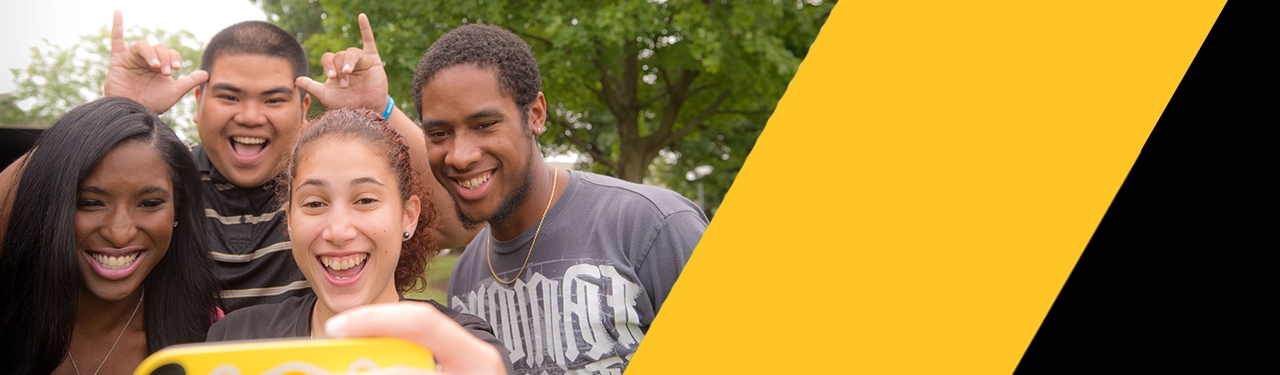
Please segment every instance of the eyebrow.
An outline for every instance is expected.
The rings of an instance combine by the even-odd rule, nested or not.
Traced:
[[[228,91],[236,93],[243,93],[246,91],[241,88],[225,83],[218,83],[211,86],[211,90],[219,90]],[[284,86],[280,86],[262,91],[261,95],[286,94],[291,94],[294,92],[291,88]]]
[[[502,118],[503,116],[500,111],[493,109],[485,109],[469,115],[464,119],[467,121],[473,121],[478,119],[491,118]],[[447,125],[449,121],[438,119],[432,119],[425,121],[423,128]]]
[[[162,193],[167,195],[171,193],[166,189],[162,187],[158,186],[150,185],[152,186],[146,186],[139,190],[139,195],[144,195],[154,193]],[[86,186],[79,189],[82,192],[87,192],[101,194],[108,194],[104,188],[97,186]]]
[[[295,93],[292,89],[282,86],[271,88],[272,89],[264,90],[260,95],[268,95],[283,94],[287,95]]]
[[[355,186],[361,184],[370,183],[382,186],[386,186],[386,185],[375,179],[371,177],[362,177],[356,179],[351,182],[351,186]]]
[[[152,185],[154,186],[147,186],[140,189],[140,195],[143,195],[155,193],[161,193],[167,195],[171,194],[168,190],[162,187]]]
[[[219,83],[211,85],[211,90],[218,90],[229,91],[237,93],[241,93],[245,91],[238,87],[229,84],[223,83]]]
[[[370,183],[382,186],[387,186],[373,177],[362,177],[356,179],[352,181],[350,185],[353,186],[366,183]],[[315,179],[308,179],[299,184],[299,187],[308,186],[308,185],[322,187],[327,187],[327,184],[325,182]]]
[[[298,185],[299,188],[310,185],[320,187],[322,188],[328,185],[322,181],[314,179],[306,179],[302,183]]]

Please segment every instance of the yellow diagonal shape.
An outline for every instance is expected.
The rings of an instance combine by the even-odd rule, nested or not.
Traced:
[[[631,365],[627,375],[682,373],[830,373],[997,374],[1012,373],[1225,2],[1176,3],[1164,2],[845,2],[837,5]]]

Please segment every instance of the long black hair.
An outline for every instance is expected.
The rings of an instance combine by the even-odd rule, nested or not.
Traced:
[[[174,229],[169,249],[141,284],[146,290],[145,321],[148,354],[169,345],[204,341],[216,307],[219,287],[209,257],[199,171],[190,151],[154,113],[130,99],[109,96],[71,109],[41,136],[27,160],[18,186],[2,193],[12,194],[11,210],[0,250],[0,361],[16,373],[50,373],[67,355],[76,316],[78,296],[84,281],[79,270],[75,231],[76,202],[80,185],[104,154],[123,142],[139,141],[155,148],[167,166],[174,189],[175,219],[180,224]]]

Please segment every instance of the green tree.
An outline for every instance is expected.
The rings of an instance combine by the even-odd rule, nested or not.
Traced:
[[[0,126],[28,126],[47,127],[48,124],[30,115],[17,104],[18,99],[9,93],[0,94]]]
[[[401,99],[401,109],[415,118],[410,98],[413,68],[429,44],[451,29],[466,23],[495,24],[517,33],[533,47],[543,75],[550,115],[549,131],[542,137],[550,153],[578,153],[589,158],[587,168],[635,182],[643,181],[652,170],[660,173],[651,180],[695,198],[698,182],[704,187],[707,211],[713,214],[835,3],[820,1],[722,1],[638,0],[610,1],[554,0],[535,2],[498,0],[438,1],[250,0],[262,6],[270,19],[305,38],[316,73],[320,54],[360,45],[356,17],[361,12],[369,15],[389,77],[392,95]],[[712,172],[692,182],[685,175],[699,167]],[[314,10],[293,12],[306,7],[317,8],[320,16],[302,20],[294,15],[315,14]]]
[[[59,47],[44,39],[45,47],[31,47],[31,63],[24,69],[11,69],[16,87],[11,94],[15,101],[34,100],[26,113],[34,122],[49,125],[61,115],[74,107],[100,97],[109,65],[111,36],[109,28],[103,27],[95,34],[81,36],[79,42],[67,47]],[[178,76],[184,76],[198,69],[203,46],[190,32],[183,30],[172,33],[135,27],[125,31],[125,40],[130,42],[145,39],[155,43],[161,43],[179,52],[183,59],[182,68],[174,73]],[[162,116],[167,123],[190,141],[197,141],[198,134],[192,120],[195,109],[194,97],[188,95]]]

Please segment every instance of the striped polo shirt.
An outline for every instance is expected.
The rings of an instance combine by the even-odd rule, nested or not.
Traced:
[[[283,209],[273,202],[274,181],[259,187],[243,188],[233,185],[216,170],[200,145],[191,149],[201,172],[205,205],[211,236],[209,243],[212,258],[215,262],[215,272],[222,283],[221,295],[226,312],[253,305],[280,302],[292,296],[304,296],[312,293],[310,286],[293,259],[291,243],[285,229],[286,225]]]

